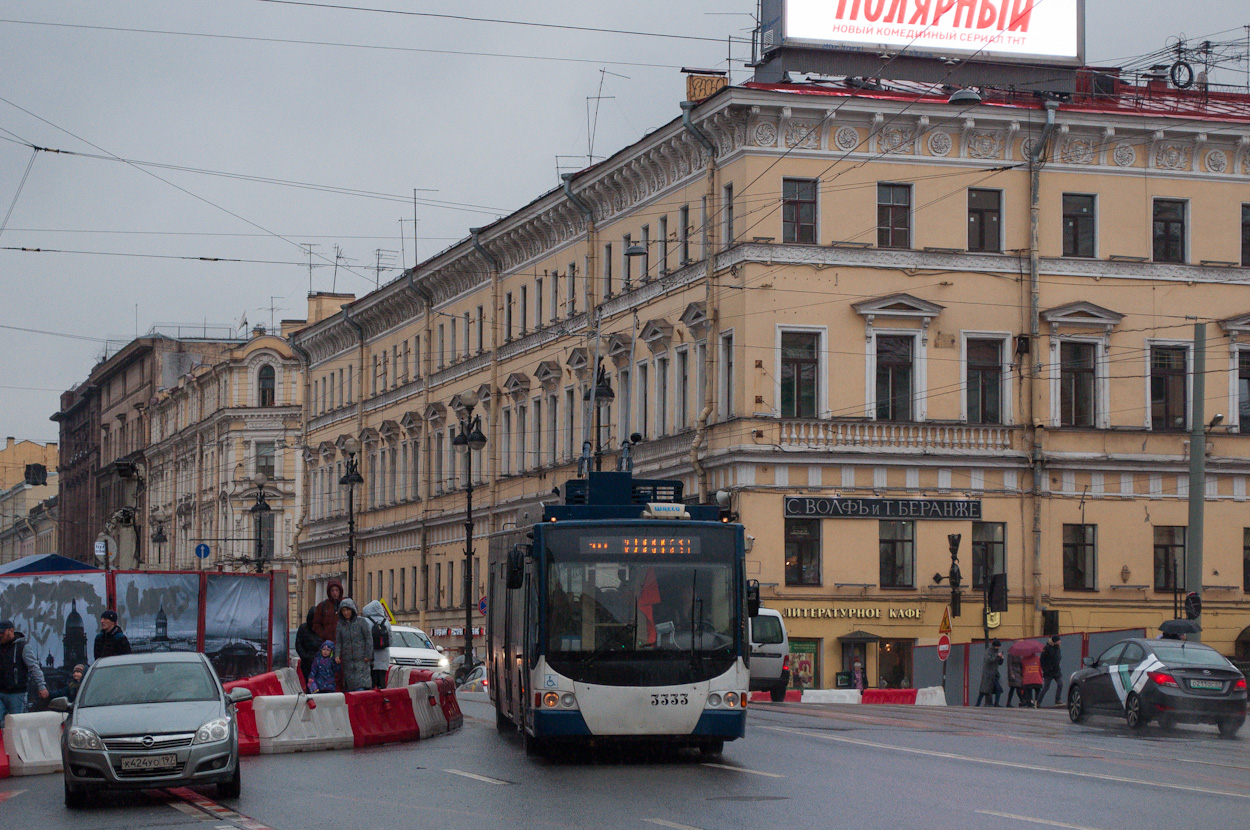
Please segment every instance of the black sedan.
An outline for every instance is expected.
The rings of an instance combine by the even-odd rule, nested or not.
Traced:
[[[1084,658],[1085,667],[1071,675],[1068,693],[1068,713],[1074,723],[1082,723],[1091,713],[1124,717],[1131,729],[1140,729],[1153,719],[1163,728],[1170,729],[1175,723],[1207,723],[1217,725],[1222,736],[1231,737],[1245,724],[1247,705],[1247,684],[1245,676],[1217,651],[1202,644],[1173,639],[1129,639],[1114,644],[1097,658]]]

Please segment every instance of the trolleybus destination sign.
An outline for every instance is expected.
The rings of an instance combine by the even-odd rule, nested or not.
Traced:
[[[788,518],[854,518],[887,519],[966,520],[977,521],[982,518],[981,500],[973,500],[812,497],[797,496],[784,498],[784,515]]]

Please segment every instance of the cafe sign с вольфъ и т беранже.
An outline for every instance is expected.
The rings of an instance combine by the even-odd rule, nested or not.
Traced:
[[[977,500],[866,498],[819,497],[793,496],[784,499],[784,515],[788,518],[838,518],[956,520],[979,521],[982,517],[981,502]]]

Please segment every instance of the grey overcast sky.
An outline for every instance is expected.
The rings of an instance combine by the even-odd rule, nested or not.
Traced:
[[[311,288],[364,293],[373,287],[378,249],[383,252],[383,283],[413,261],[414,189],[420,255],[425,258],[557,184],[557,163],[567,172],[586,166],[588,97],[599,96],[594,155],[607,155],[678,115],[684,87],[680,66],[725,66],[729,36],[749,37],[755,0],[633,0],[627,3],[481,1],[461,4],[391,0],[340,0],[338,9],[260,0],[0,0],[0,225],[0,248],[50,248],[42,254],[0,249],[0,437],[55,441],[58,392],[85,378],[109,339],[125,340],[157,324],[254,324],[304,316],[311,275],[301,244],[314,244]],[[1102,63],[1155,51],[1176,35],[1238,37],[1250,19],[1244,0],[1204,0],[1180,5],[1162,0],[1087,0],[1087,62]],[[677,39],[380,13],[364,7],[692,36]],[[104,157],[33,152],[25,144]],[[1244,84],[1244,74],[1226,72],[1212,80]],[[748,80],[749,71],[735,61],[734,81]],[[281,180],[336,190],[286,186],[258,179]],[[734,44],[733,58],[749,58],[748,46]],[[332,268],[337,245],[344,265]]]

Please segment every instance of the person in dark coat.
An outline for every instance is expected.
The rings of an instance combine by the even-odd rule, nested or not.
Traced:
[[[1062,680],[1061,659],[1061,638],[1057,635],[1052,635],[1040,655],[1043,684],[1038,699],[1039,706],[1050,688],[1051,682],[1055,684],[1054,706],[1061,706],[1063,684]]]
[[[48,700],[49,694],[38,658],[27,646],[26,636],[16,631],[13,621],[3,619],[0,623],[0,729],[7,714],[21,714],[25,712],[28,685],[32,680],[38,689],[40,698]]]
[[[1025,698],[1023,690],[1023,664],[1021,656],[1008,653],[1007,659],[1008,691],[1006,706],[1011,708],[1013,697],[1017,698],[1019,706],[1025,706]]]
[[[116,612],[107,609],[100,617],[100,631],[97,635],[94,642],[94,659],[98,660],[105,657],[131,654],[131,646],[124,632],[117,623],[118,619]]]
[[[86,668],[82,663],[74,666],[71,674],[71,678],[66,685],[51,692],[50,695],[53,698],[64,697],[71,703],[75,702]]]
[[[326,640],[318,637],[313,628],[313,622],[315,614],[315,608],[309,610],[305,623],[301,624],[297,629],[295,647],[299,660],[299,668],[304,678],[308,679],[312,664],[317,659],[321,644]]]
[[[372,668],[374,652],[372,638],[372,626],[366,618],[358,615],[354,601],[347,597],[339,604],[339,618],[335,640],[336,661],[340,664],[343,674],[343,690],[347,692],[368,690],[372,688]]]
[[[995,639],[986,650],[984,658],[979,689],[979,695],[975,705],[980,707],[983,701],[988,702],[992,697],[994,706],[1000,706],[1002,690],[999,680],[999,668],[1002,664],[1004,659],[1001,650],[1001,641]]]
[[[335,639],[338,620],[339,607],[343,597],[343,590],[341,582],[336,579],[331,579],[327,586],[327,598],[315,607],[312,625],[314,632],[320,641]]]

